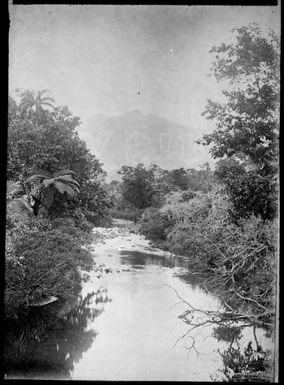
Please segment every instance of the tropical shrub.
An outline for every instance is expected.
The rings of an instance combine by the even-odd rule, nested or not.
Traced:
[[[52,224],[50,220],[35,217],[23,219],[18,222],[17,217],[7,214],[6,239],[5,282],[5,316],[12,317],[27,307],[35,300],[51,296],[65,299],[71,296],[79,289],[80,281],[78,266],[82,266],[86,268],[90,267],[92,263],[92,255],[86,250],[81,247],[82,241],[74,226],[70,221],[66,227],[55,223]]]
[[[168,233],[177,220],[181,220],[182,215],[188,207],[188,202],[192,199],[198,195],[190,190],[180,190],[178,191],[173,191],[165,195],[165,204],[161,208],[153,207],[145,209],[139,222],[139,228],[142,234],[153,240],[159,241],[165,241]],[[164,248],[167,245],[164,243]]]
[[[161,212],[173,226],[177,223],[183,223],[185,220],[187,218],[193,221],[197,220],[200,216],[201,219],[208,214],[209,210],[212,206],[212,198],[211,194],[202,194],[196,195],[189,191],[180,193],[175,192],[167,195],[166,200],[166,204],[161,208]]]
[[[72,175],[76,173],[71,170],[62,170],[52,175],[34,175],[28,178],[25,183],[34,213],[36,215],[38,215],[40,208],[42,213],[51,216],[57,215],[67,206],[63,204],[64,200],[72,200],[79,192],[79,184]]]
[[[160,240],[165,241],[167,235],[166,231],[169,225],[169,223],[164,215],[163,216],[158,208],[147,208],[142,215],[141,219],[139,222],[139,228],[140,232],[150,239],[155,240],[155,241]]]
[[[108,186],[105,182],[103,178],[99,179],[91,180],[85,182],[79,194],[78,198],[83,211],[88,220],[95,226],[102,225],[103,223],[108,224],[110,223],[110,211],[114,205],[112,196]]]
[[[51,296],[67,298],[79,289],[80,279],[78,267],[89,268],[92,263],[92,256],[83,245],[91,240],[91,230],[94,225],[87,220],[108,217],[108,212],[111,205],[104,182],[105,175],[101,164],[95,156],[91,154],[84,141],[79,138],[76,128],[80,123],[79,118],[71,114],[67,107],[54,107],[52,98],[44,97],[44,90],[37,93],[26,90],[20,92],[20,105],[9,97],[8,112],[7,193],[5,284],[5,315],[11,317],[26,309],[35,300]]]
[[[186,170],[182,168],[169,171],[169,179],[172,185],[177,187],[182,190],[186,190],[190,189],[193,191],[198,191],[206,193],[212,190],[214,183],[214,173],[210,169],[208,161],[204,166],[206,166],[206,170],[202,170],[190,169]]]
[[[174,253],[188,257],[189,269],[204,273],[207,277],[203,282],[204,287],[219,295],[229,307],[237,311],[255,315],[264,319],[274,313],[274,293],[276,273],[277,235],[277,221],[263,221],[260,217],[252,216],[246,219],[242,219],[237,223],[232,222],[228,212],[229,202],[220,195],[211,197],[211,208],[207,200],[194,199],[190,201],[187,208],[183,206],[181,210],[174,210],[174,224],[167,236],[167,242]],[[165,213],[170,211],[168,206]]]
[[[131,207],[120,207],[118,208],[114,208],[110,211],[112,218],[122,219],[127,220],[133,221],[136,223],[141,217],[144,211],[143,209],[139,209]]]

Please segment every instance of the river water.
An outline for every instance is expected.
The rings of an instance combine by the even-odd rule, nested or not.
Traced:
[[[221,310],[219,300],[201,289],[195,276],[187,272],[185,260],[153,247],[143,236],[130,232],[125,221],[117,221],[112,228],[95,228],[94,232],[99,240],[93,246],[93,251],[95,266],[90,272],[81,272],[84,279],[81,293],[72,305],[50,304],[30,318],[30,324],[23,333],[19,330],[14,342],[6,352],[6,377],[11,378],[38,378],[84,380],[123,380],[210,381],[226,379],[224,373],[225,363],[221,353],[227,351],[233,343],[228,329],[227,338],[215,324],[205,322],[202,313],[193,314],[191,324],[184,323],[180,315],[190,308],[180,298],[197,308],[207,310]],[[250,341],[253,350],[257,350],[256,341],[263,350],[272,349],[272,340],[264,330],[248,327],[238,331],[235,339],[236,349],[243,351]],[[199,325],[190,332],[191,325]],[[53,319],[49,321],[50,314],[53,314]]]

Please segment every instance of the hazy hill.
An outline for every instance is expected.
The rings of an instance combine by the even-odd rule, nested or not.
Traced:
[[[143,163],[147,165],[154,163],[165,169],[173,169],[181,167],[197,167],[208,160],[208,150],[202,146],[197,145],[194,141],[199,138],[201,134],[188,127],[178,125],[163,118],[152,114],[145,115],[138,110],[134,110],[124,115],[112,117],[107,117],[100,114],[91,116],[84,126],[83,135],[91,149],[104,164],[104,168],[108,173],[110,179],[120,179],[116,172],[123,165],[135,165],[138,163]]]

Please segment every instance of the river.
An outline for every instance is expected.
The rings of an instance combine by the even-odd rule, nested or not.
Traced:
[[[221,354],[227,351],[232,342],[229,331],[225,337],[218,325],[204,322],[202,313],[192,314],[192,324],[186,324],[180,316],[188,309],[188,305],[179,299],[182,298],[193,306],[205,310],[221,310],[221,305],[218,299],[202,290],[196,277],[188,272],[185,260],[158,249],[142,236],[130,231],[127,221],[116,221],[112,228],[95,228],[94,232],[98,239],[93,246],[94,268],[88,272],[82,272],[83,280],[82,291],[72,304],[49,304],[30,318],[29,337],[24,339],[19,330],[12,349],[6,353],[6,378],[38,378],[84,380],[133,380],[198,381],[219,381],[226,378],[224,374],[225,362]],[[236,346],[242,352],[251,340],[252,350],[257,350],[256,340],[263,350],[272,349],[272,340],[262,328],[254,331],[252,326],[238,330],[235,340]],[[57,318],[49,321],[50,313]],[[191,325],[199,325],[190,332]]]

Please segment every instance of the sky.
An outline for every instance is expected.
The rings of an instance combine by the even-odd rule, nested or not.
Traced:
[[[217,98],[221,88],[209,74],[212,58],[209,52],[212,46],[229,40],[232,28],[243,26],[255,21],[266,33],[270,27],[280,35],[280,8],[269,6],[216,6],[122,5],[11,5],[10,11],[9,58],[9,94],[15,98],[15,88],[36,90],[49,89],[49,95],[55,99],[58,105],[67,105],[73,114],[81,117],[82,124],[78,130],[84,132],[84,124],[90,115],[99,113],[109,116],[121,115],[136,108],[145,113],[153,113],[179,124],[189,126],[204,132],[208,129],[208,123],[201,115],[208,98]]]

